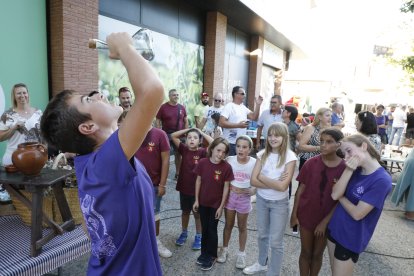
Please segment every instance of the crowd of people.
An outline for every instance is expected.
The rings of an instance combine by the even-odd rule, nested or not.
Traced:
[[[414,145],[414,109],[407,115],[402,106],[386,114],[384,106],[378,105],[375,112],[361,111],[356,116],[355,125],[358,133],[345,137],[341,130],[345,126],[342,105],[336,102],[298,120],[298,109],[293,105],[284,105],[280,94],[271,97],[268,109],[259,112],[264,99],[259,95],[252,111],[244,105],[246,90],[237,85],[231,90],[232,101],[224,105],[223,94],[213,94],[213,105],[209,106],[209,94],[201,92],[199,105],[193,114],[188,114],[184,105],[179,104],[179,91],[172,89],[168,91],[169,101],[163,104],[164,88],[153,69],[133,48],[131,39],[126,33],[113,33],[107,39],[111,58],[121,60],[127,70],[132,88],[122,87],[119,91],[120,106],[112,106],[97,90],[85,95],[69,90],[62,91],[50,101],[44,112],[30,106],[28,90],[24,84],[16,84],[12,91],[13,107],[2,115],[0,126],[0,140],[8,142],[2,165],[11,163],[10,156],[20,142],[31,141],[46,142],[63,152],[76,153],[75,164],[81,207],[91,242],[91,255],[88,268],[88,275],[124,275],[129,274],[162,275],[159,256],[167,258],[173,254],[159,239],[161,202],[166,190],[170,155],[174,155],[176,189],[179,193],[182,229],[174,244],[178,246],[185,244],[190,233],[188,229],[191,213],[196,221],[192,249],[201,251],[196,261],[202,270],[210,270],[216,262],[223,263],[228,259],[230,238],[237,218],[239,240],[236,266],[248,275],[267,270],[267,275],[279,275],[283,259],[283,241],[285,228],[289,221],[289,202],[292,191],[292,181],[295,170],[299,166],[298,184],[289,226],[299,227],[301,246],[298,262],[301,275],[317,275],[321,267],[323,253],[327,245],[333,275],[351,275],[359,255],[368,245],[380,216],[386,196],[391,190],[391,177],[380,160],[380,152],[384,144],[393,142],[395,133],[398,146],[407,120],[406,142]],[[246,265],[247,220],[252,208],[251,196],[256,195],[256,212],[258,235],[258,255],[255,264]],[[223,247],[218,251],[218,222],[224,213]],[[246,132],[251,120],[258,123],[257,136],[249,137]],[[193,115],[196,126],[190,129],[188,117]]]

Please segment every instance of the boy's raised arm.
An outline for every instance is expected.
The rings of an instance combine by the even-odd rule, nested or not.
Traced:
[[[155,72],[149,64],[135,49],[132,44],[132,40],[130,35],[126,33],[115,33],[106,37],[110,52],[110,58],[115,59],[120,59],[127,70],[129,78],[135,97],[135,101],[127,115],[119,132],[120,143],[127,158],[130,159],[140,147],[163,101],[164,93],[164,89],[162,84]]]

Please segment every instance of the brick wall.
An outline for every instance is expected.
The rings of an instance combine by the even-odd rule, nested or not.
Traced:
[[[210,99],[212,100],[214,94],[223,92],[224,74],[224,68],[225,48],[227,25],[227,17],[218,12],[207,12],[205,46],[204,83],[204,91],[210,95]]]
[[[262,64],[262,55],[264,48],[264,41],[263,37],[257,36],[253,36],[252,35],[250,45],[252,53],[257,50],[256,54],[250,55],[249,65],[248,88],[248,92],[249,90],[247,102],[251,110],[253,110],[255,106],[255,97],[258,97],[260,94],[261,86]]]
[[[81,92],[89,92],[98,88],[98,52],[88,48],[88,39],[98,37],[98,16],[99,0],[90,0],[86,1],[80,0],[54,0],[49,2],[50,47],[51,57],[51,86],[52,94],[54,95],[64,89],[72,89]]]

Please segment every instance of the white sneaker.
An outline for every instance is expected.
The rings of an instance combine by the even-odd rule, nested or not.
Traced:
[[[251,275],[259,272],[266,271],[267,271],[267,265],[263,266],[256,262],[256,263],[243,269],[243,273],[249,275]]]
[[[217,262],[221,263],[225,263],[227,259],[228,254],[228,250],[227,248],[225,249],[221,249],[221,252],[218,258],[217,257]]]
[[[245,253],[241,254],[239,253],[237,257],[236,264],[236,268],[240,269],[244,269],[246,266],[246,255]]]
[[[157,236],[157,244],[159,256],[166,258],[168,258],[172,256],[172,252],[166,248],[158,238]]]

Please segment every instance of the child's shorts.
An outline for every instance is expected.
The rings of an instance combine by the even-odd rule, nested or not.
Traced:
[[[250,195],[245,193],[236,193],[230,190],[230,192],[225,208],[229,210],[233,210],[241,214],[248,214],[252,209],[252,207],[250,199]]]
[[[342,261],[346,261],[350,259],[351,258],[353,262],[353,263],[357,263],[357,262],[359,258],[359,254],[356,253],[351,251],[339,244],[330,234],[328,230],[327,236],[328,240],[335,244],[335,248],[334,255],[335,258]]]
[[[181,210],[186,211],[191,211],[195,202],[195,196],[187,195],[184,194],[180,192],[180,204]]]

